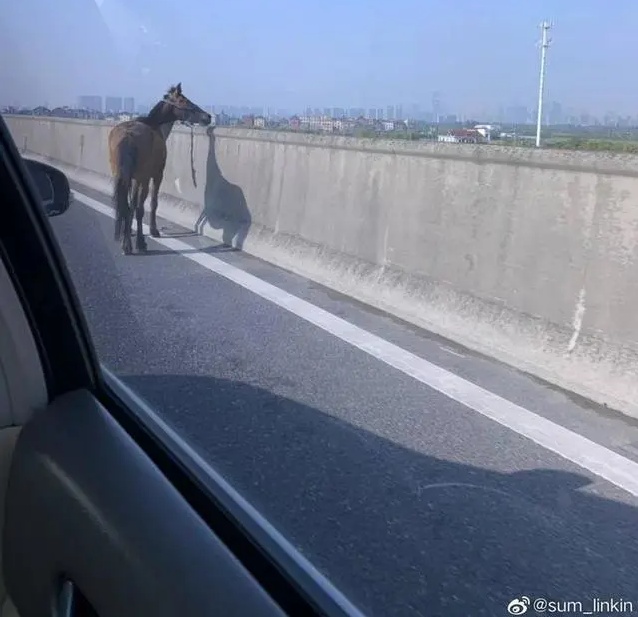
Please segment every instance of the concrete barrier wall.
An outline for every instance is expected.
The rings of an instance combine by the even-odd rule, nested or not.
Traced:
[[[638,158],[624,155],[529,150],[492,146],[391,142],[219,128],[214,131],[175,129],[171,136],[159,215],[192,228],[199,223],[202,233],[240,245],[245,250],[557,384],[638,417]],[[48,157],[78,181],[108,191],[107,123],[12,116],[5,118],[19,148]]]

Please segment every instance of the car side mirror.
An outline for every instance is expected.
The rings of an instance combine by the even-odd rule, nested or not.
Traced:
[[[30,173],[36,187],[41,197],[46,214],[50,217],[57,216],[67,211],[73,199],[69,182],[65,174],[54,167],[32,159],[23,158],[26,166]]]

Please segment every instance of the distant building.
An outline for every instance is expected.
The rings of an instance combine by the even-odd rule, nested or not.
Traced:
[[[442,113],[441,93],[435,91],[432,96],[432,115],[434,122],[439,123]]]
[[[264,129],[266,126],[266,119],[262,116],[255,116],[253,120],[253,127],[255,128]]]
[[[99,112],[103,112],[103,100],[102,96],[96,95],[84,95],[78,97],[78,107],[81,109],[85,109]]]
[[[383,120],[379,122],[381,129],[387,132],[394,131],[402,131],[407,130],[407,125],[405,121],[401,120]]]
[[[51,116],[58,117],[73,117],[73,112],[69,107],[65,106],[61,107],[58,107],[54,108],[51,112]]]
[[[564,119],[564,115],[562,105],[558,102],[554,101],[551,105],[547,114],[547,123],[550,125],[559,125],[563,123]]]
[[[120,111],[130,114],[134,113],[135,109],[135,101],[133,97],[126,97],[123,99],[122,108]]]
[[[111,114],[118,113],[123,110],[123,104],[122,97],[111,96],[107,96],[105,102],[105,107],[104,111]]]
[[[229,114],[227,114],[222,110],[221,112],[216,114],[215,119],[215,126],[230,126],[231,122],[231,118]]]
[[[299,118],[299,127],[303,130],[330,132],[334,131],[335,122],[332,118],[325,116],[303,116]]]
[[[452,129],[446,133],[438,136],[438,142],[457,143],[481,143],[485,141],[485,139],[481,133],[476,129]]]
[[[33,109],[33,115],[40,116],[47,116],[51,114],[51,110],[44,106],[39,106]]]
[[[241,119],[241,126],[248,128],[253,128],[254,126],[255,117],[252,115],[243,115]]]
[[[482,137],[489,143],[494,137],[498,137],[500,133],[500,127],[496,125],[484,124],[486,125],[475,125],[474,129],[479,132]]]

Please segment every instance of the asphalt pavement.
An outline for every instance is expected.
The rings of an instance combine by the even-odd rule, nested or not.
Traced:
[[[83,205],[79,199],[66,214],[51,220],[81,300],[100,359],[139,393],[363,611],[376,617],[508,615],[507,604],[519,597],[581,603],[582,612],[595,609],[594,600],[623,600],[634,605],[598,605],[597,614],[623,614],[612,606],[638,611],[638,498],[516,432],[463,405],[268,300],[149,239],[149,254],[125,257],[113,239],[113,220]],[[638,422],[557,389],[246,254],[225,248],[161,220],[162,235],[180,238],[193,254],[206,253],[272,284],[496,394],[631,461],[638,461]],[[74,188],[108,205],[109,199],[83,187]]]

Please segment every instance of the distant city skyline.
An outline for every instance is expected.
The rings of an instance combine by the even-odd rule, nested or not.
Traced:
[[[289,117],[293,115],[341,117],[362,117],[383,120],[417,120],[431,122],[450,123],[468,121],[485,121],[509,124],[530,124],[536,122],[536,107],[520,105],[500,106],[493,112],[462,114],[443,108],[440,102],[441,92],[436,90],[432,95],[430,106],[395,104],[380,105],[367,108],[361,107],[325,106],[309,105],[302,109],[287,109],[265,105],[201,104],[209,112],[219,113],[224,112],[232,116],[255,115]],[[543,124],[548,125],[570,124],[593,125],[617,125],[634,126],[638,125],[638,113],[625,115],[610,111],[600,117],[585,110],[579,111],[562,105],[559,101],[546,101],[544,108]],[[152,103],[138,103],[134,97],[118,96],[82,95],[76,97],[77,107],[103,112],[148,113]]]
[[[537,105],[497,105],[494,109],[463,113],[444,107],[441,102],[441,91],[434,91],[429,105],[395,103],[365,107],[352,107],[333,105],[308,105],[298,109],[291,109],[266,105],[212,104],[201,104],[210,111],[217,113],[232,110],[241,110],[237,115],[257,114],[262,115],[293,115],[371,117],[382,119],[414,119],[432,121],[453,116],[461,120],[486,120],[513,123],[523,123],[536,122]],[[582,124],[604,124],[633,121],[638,125],[638,107],[634,114],[624,114],[611,110],[598,115],[587,110],[565,106],[559,101],[545,100],[543,119],[543,124],[561,124],[565,123]],[[155,102],[135,103],[134,97],[124,97],[102,96],[103,101],[102,108],[93,108],[100,111],[108,109],[108,101],[116,99],[129,101],[129,106],[122,107],[121,111],[130,112],[146,113]],[[91,107],[80,103],[81,99],[99,98],[100,94],[75,97],[80,107]]]

